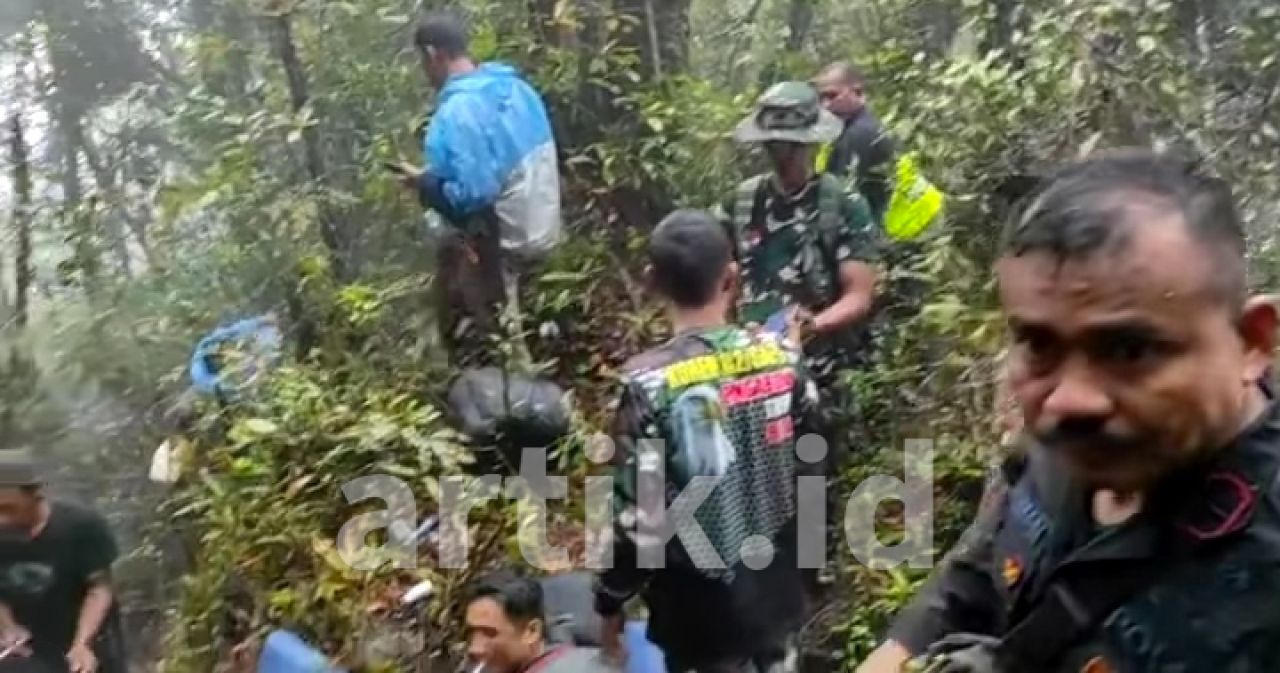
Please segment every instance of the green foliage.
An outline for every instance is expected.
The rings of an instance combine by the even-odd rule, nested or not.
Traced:
[[[381,471],[408,477],[422,504],[432,502],[431,477],[458,472],[467,458],[439,413],[444,383],[429,297],[432,251],[417,204],[384,172],[382,162],[421,153],[414,131],[431,107],[407,27],[421,3],[399,0],[191,2],[181,13],[150,1],[89,7],[78,25],[47,15],[11,46],[16,98],[58,120],[33,156],[56,155],[76,139],[57,98],[74,87],[73,110],[82,109],[78,174],[37,162],[35,311],[27,333],[6,332],[0,359],[0,421],[7,437],[50,444],[53,456],[91,476],[105,464],[133,468],[173,426],[159,413],[185,385],[185,362],[196,339],[219,323],[275,309],[301,351],[253,400],[230,411],[206,410],[195,470],[172,504],[196,552],[170,632],[167,668],[208,671],[245,637],[279,624],[296,626],[338,654],[359,658],[354,636],[367,626],[365,607],[412,578],[395,572],[355,573],[336,563],[328,541],[354,511],[334,494],[344,480]],[[1002,225],[1013,207],[1002,186],[1089,151],[1131,144],[1188,148],[1237,186],[1260,285],[1280,275],[1274,225],[1280,138],[1280,63],[1274,48],[1280,11],[1262,0],[1221,3],[1122,0],[942,1],[700,0],[687,8],[689,32],[649,33],[647,18],[577,1],[519,3],[468,0],[475,56],[519,63],[548,101],[561,152],[569,239],[525,291],[526,330],[535,356],[580,401],[576,435],[560,456],[575,479],[591,470],[580,449],[606,421],[616,369],[630,354],[664,336],[658,309],[646,294],[640,261],[646,231],[674,205],[710,206],[761,164],[727,139],[760,87],[777,78],[807,78],[821,62],[847,57],[868,71],[870,105],[948,196],[945,228],[921,249],[893,248],[884,286],[887,301],[864,367],[847,381],[856,393],[855,460],[847,484],[870,474],[901,474],[905,439],[935,439],[935,547],[948,548],[970,517],[987,467],[999,454],[992,385],[1003,335],[989,271]],[[869,570],[845,561],[840,594],[808,639],[856,664],[919,585],[923,572]],[[502,539],[516,527],[515,507],[487,510],[476,526]],[[690,56],[653,77],[650,35]],[[883,541],[902,536],[900,511],[880,508]],[[301,69],[288,73],[280,51],[284,19]],[[51,36],[65,36],[90,50],[78,55],[48,49]],[[457,635],[446,609],[432,615],[441,642]],[[71,176],[83,184],[79,203],[63,194]],[[350,274],[334,278],[339,256],[351,262]],[[558,537],[574,538],[559,511]],[[452,588],[464,577],[436,577]],[[289,85],[305,83],[305,102]]]
[[[852,435],[854,457],[842,481],[847,492],[869,477],[885,474],[905,478],[906,441],[921,440],[933,441],[933,549],[948,550],[971,519],[988,468],[998,457],[999,440],[992,416],[993,355],[999,338],[988,277],[975,271],[945,234],[912,251],[899,253],[893,270],[884,281],[885,301],[876,320],[867,365],[854,373],[848,383],[854,392],[857,420]],[[928,572],[901,567],[890,570],[870,569],[845,554],[839,565],[843,590],[837,602],[845,611],[826,625],[829,632],[811,635],[812,646],[836,652],[847,664],[855,665],[876,646],[893,616],[900,612]],[[905,534],[924,534],[918,527],[907,532],[901,510],[881,503],[862,503],[876,508],[880,543],[892,545]]]
[[[344,523],[371,504],[344,504],[339,495],[345,483],[364,475],[392,475],[403,479],[420,503],[432,503],[439,496],[433,478],[458,473],[471,459],[425,390],[423,371],[382,369],[376,360],[349,359],[345,363],[301,364],[280,369],[253,398],[206,419],[191,478],[173,502],[175,518],[187,522],[201,561],[186,579],[180,615],[169,641],[167,671],[206,670],[243,638],[282,624],[294,625],[343,656],[359,658],[359,635],[367,630],[367,610],[384,591],[420,574],[390,570],[363,572],[351,569],[339,556],[332,540]],[[387,323],[385,293],[368,287],[345,287],[336,295],[335,309],[351,329],[369,331],[372,325]],[[227,626],[228,614],[239,616],[240,623]]]

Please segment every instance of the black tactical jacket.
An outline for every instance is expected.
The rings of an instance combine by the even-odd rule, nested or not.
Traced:
[[[1089,494],[1063,477],[1064,473],[1045,450],[1032,448],[1022,460],[1011,461],[989,490],[976,521],[894,626],[889,636],[916,654],[949,633],[978,633],[1005,639],[1031,617],[1041,622],[1029,657],[1021,657],[1003,673],[1147,673],[1247,673],[1280,670],[1280,407],[1274,404],[1215,459],[1174,479],[1151,497],[1143,512],[1117,527],[1095,527],[1089,514]],[[1072,624],[1073,607],[1111,591],[1105,587],[1125,575],[1146,578],[1119,592],[1099,618]],[[1076,632],[1059,648],[1048,644]]]

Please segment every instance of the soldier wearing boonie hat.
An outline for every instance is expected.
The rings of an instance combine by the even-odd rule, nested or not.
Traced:
[[[806,366],[819,385],[836,422],[829,437],[828,470],[832,474],[845,453],[844,447],[850,397],[839,375],[851,367],[858,342],[857,327],[872,308],[876,283],[877,235],[869,207],[858,191],[834,176],[816,174],[812,157],[816,147],[839,136],[842,122],[822,106],[816,91],[808,83],[793,81],[776,84],[761,95],[751,113],[738,124],[732,137],[741,144],[763,144],[772,164],[772,171],[745,180],[721,206],[720,215],[730,232],[743,273],[738,322],[784,332],[803,346]]]
[[[760,96],[752,113],[738,124],[734,132],[734,140],[740,143],[751,143],[777,141],[809,145],[821,144],[833,141],[840,134],[842,127],[840,120],[822,107],[815,91],[810,85],[796,81],[777,84]]]

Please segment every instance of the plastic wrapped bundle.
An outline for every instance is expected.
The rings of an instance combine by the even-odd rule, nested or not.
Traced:
[[[480,445],[496,445],[507,457],[516,459],[516,467],[522,448],[549,448],[570,432],[570,409],[564,391],[552,381],[509,371],[494,367],[465,370],[451,387],[448,396],[450,412],[459,429]]]

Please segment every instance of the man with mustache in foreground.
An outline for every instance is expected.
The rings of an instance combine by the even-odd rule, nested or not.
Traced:
[[[1134,673],[1149,671],[1273,671],[1280,657],[1280,412],[1257,383],[1271,362],[1278,311],[1268,301],[1247,298],[1243,231],[1227,185],[1177,160],[1138,151],[1100,156],[1068,167],[1045,182],[1007,232],[997,273],[1010,331],[1009,387],[1022,413],[1027,451],[1009,461],[985,498],[976,522],[892,628],[888,640],[859,668],[860,673],[919,671],[1029,673]]]

